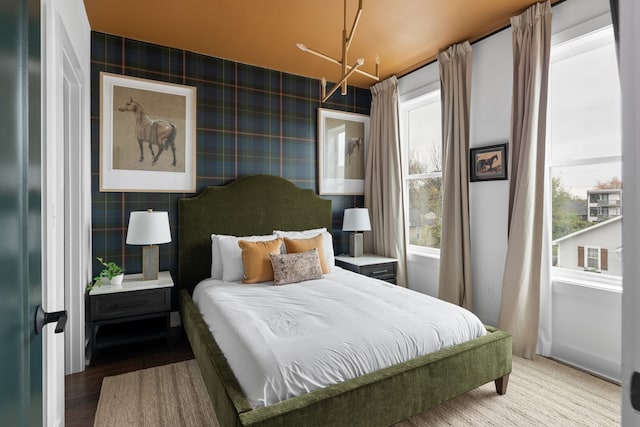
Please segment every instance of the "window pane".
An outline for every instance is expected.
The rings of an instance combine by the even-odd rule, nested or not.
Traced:
[[[441,215],[442,204],[441,191],[441,177],[436,178],[418,179],[408,179],[409,195],[409,244],[436,248],[440,249]]]
[[[441,172],[441,147],[442,143],[441,130],[441,119],[440,102],[436,101],[432,101],[408,110],[408,133],[409,175],[438,172]]]
[[[621,110],[619,79],[612,29],[608,28],[567,43],[559,48],[552,48],[552,51],[561,51],[561,58],[557,52],[550,66],[549,114],[552,141],[551,156],[553,163],[582,159],[621,155],[621,128],[620,124]]]
[[[622,216],[623,212],[621,170],[621,108],[619,80],[612,27],[590,33],[552,48],[551,55],[549,98],[549,137],[551,157],[551,176],[553,259],[554,265],[562,268],[618,276],[622,275]]]
[[[607,257],[606,270],[603,264],[601,273],[617,276],[622,274],[622,258],[615,255],[622,251],[621,222],[623,209],[622,202],[621,162],[614,162],[566,167],[555,167],[551,168],[552,226],[552,235],[554,248],[554,266],[577,270],[600,270],[599,259],[601,249],[612,255]],[[580,260],[579,247],[585,247],[585,261]]]
[[[442,138],[441,133],[441,107],[439,90],[436,90],[409,101],[400,106],[402,127],[401,132],[404,152],[408,161],[405,167],[405,192],[404,197],[408,238],[408,245],[427,247],[435,249],[440,249],[441,217],[441,178],[442,174],[441,159]]]

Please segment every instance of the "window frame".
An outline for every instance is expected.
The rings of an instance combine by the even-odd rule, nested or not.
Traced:
[[[554,62],[609,44],[610,40],[605,37],[593,39],[593,35],[612,26],[610,20],[604,21],[599,19],[592,22],[595,26],[588,31],[575,34],[574,29],[568,30],[554,36],[551,48],[549,78],[549,88],[551,88],[551,67]],[[553,283],[564,283],[619,292],[622,288],[622,276],[618,276],[601,272],[601,253],[598,249],[598,267],[597,272],[576,270],[573,269],[551,266],[551,279]],[[552,121],[549,113],[547,119],[547,143],[548,161],[546,167],[549,178],[549,190],[551,186],[551,180],[554,168],[562,168],[576,166],[584,166],[597,164],[616,163],[622,164],[622,154],[613,156],[599,156],[574,160],[554,161],[550,155],[552,142],[550,138]],[[587,40],[579,48],[569,49],[572,42],[580,37]],[[549,191],[548,200],[549,218],[551,218],[551,191]],[[585,246],[583,265],[588,265],[587,261],[588,247]],[[588,206],[587,206],[587,215],[591,214]]]
[[[594,258],[589,255],[590,250],[596,251],[596,256],[595,258],[596,263],[596,267],[592,267],[597,271],[601,271],[601,248],[593,246],[584,246],[584,265],[587,270],[593,268],[589,266],[589,259],[593,260]]]
[[[400,135],[402,154],[402,158],[408,160],[403,162],[402,167],[403,195],[403,200],[405,216],[405,227],[406,249],[409,254],[416,254],[439,259],[440,255],[440,248],[436,248],[410,244],[410,221],[409,196],[408,192],[409,186],[409,180],[427,179],[434,178],[442,178],[442,172],[415,174],[409,175],[408,167],[409,149],[408,126],[409,113],[414,109],[422,107],[436,102],[441,103],[440,88],[439,83],[434,83],[424,87],[419,91],[410,94],[399,100],[399,109]]]

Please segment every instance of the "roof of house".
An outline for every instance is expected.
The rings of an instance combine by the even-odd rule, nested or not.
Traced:
[[[583,200],[569,200],[564,204],[564,209],[575,213],[580,216],[586,216],[587,214],[587,209],[586,202]]]
[[[596,224],[590,227],[585,228],[565,236],[559,238],[551,242],[555,245],[560,242],[577,236],[583,234],[590,232],[594,230],[611,224],[617,221],[622,220],[623,216],[621,215]]]

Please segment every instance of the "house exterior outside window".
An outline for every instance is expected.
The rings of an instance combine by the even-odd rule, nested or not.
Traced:
[[[622,215],[622,189],[593,189],[587,191],[587,195],[589,214],[588,222],[598,222]]]
[[[557,253],[554,259],[554,265],[559,268],[578,271],[618,276],[622,276],[622,263],[620,239],[622,228],[622,216],[619,216],[552,241]]]

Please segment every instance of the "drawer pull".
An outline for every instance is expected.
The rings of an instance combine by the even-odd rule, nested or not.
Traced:
[[[127,303],[117,304],[112,307],[115,309],[117,309],[130,308],[143,306],[147,304],[147,300],[143,300],[143,301]]]
[[[373,270],[371,274],[373,275],[377,275],[381,274],[388,273],[388,270],[384,269],[386,270],[380,270],[374,271]]]

